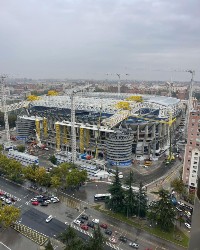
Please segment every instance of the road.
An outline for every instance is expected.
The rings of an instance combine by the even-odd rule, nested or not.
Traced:
[[[159,249],[180,250],[184,248],[177,246],[171,243],[158,238],[143,231],[134,228],[122,222],[116,220],[91,208],[88,203],[88,207],[85,212],[83,210],[86,204],[78,201],[76,203],[74,197],[64,199],[62,202],[55,204],[51,204],[47,207],[40,207],[42,206],[33,207],[30,202],[30,199],[35,196],[35,193],[17,185],[0,178],[0,189],[1,189],[17,197],[18,201],[16,202],[15,206],[20,207],[22,214],[20,219],[21,223],[41,232],[48,236],[56,236],[66,228],[65,223],[71,224],[75,218],[76,219],[83,211],[89,215],[89,220],[96,218],[100,219],[100,223],[107,223],[117,239],[121,235],[125,236],[131,241],[136,241],[140,245],[140,249],[148,247],[159,250]],[[118,241],[117,246],[125,250],[131,249],[127,244],[122,243]],[[45,220],[50,214],[54,217],[50,223],[46,223]],[[79,212],[77,208],[79,204]]]

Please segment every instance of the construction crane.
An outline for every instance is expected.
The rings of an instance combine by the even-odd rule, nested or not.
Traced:
[[[6,135],[6,142],[8,143],[10,140],[9,122],[8,121],[8,112],[6,102],[6,95],[5,80],[6,76],[4,75],[2,75],[1,78],[2,95],[2,107],[4,114],[5,129]]]
[[[106,75],[117,75],[119,79],[118,84],[118,98],[120,95],[121,81],[121,76],[125,75],[126,76],[130,75],[127,73],[120,74],[120,73],[111,74],[107,73]]]

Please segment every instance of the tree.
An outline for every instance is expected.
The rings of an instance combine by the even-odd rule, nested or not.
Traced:
[[[106,240],[103,234],[102,233],[100,228],[99,225],[98,225],[93,232],[93,236],[94,237],[90,238],[88,245],[88,250],[102,250],[104,249]]]
[[[120,181],[118,168],[117,167],[115,177],[113,182],[110,186],[108,190],[111,194],[111,197],[108,202],[108,206],[112,211],[117,212],[123,212],[124,210],[124,192],[122,188],[121,181]]]
[[[53,250],[54,249],[52,245],[50,239],[45,247],[45,250]]]
[[[162,230],[165,231],[169,231],[173,228],[176,215],[176,212],[174,211],[174,207],[171,201],[171,197],[168,191],[163,189],[162,189],[158,191],[158,194],[160,199],[152,205],[149,209],[148,217],[151,222],[153,223]]]
[[[136,200],[136,196],[134,192],[133,193],[132,185],[134,181],[133,172],[134,171],[130,171],[128,179],[126,180],[126,184],[128,184],[129,188],[125,193],[125,197],[126,211],[127,217],[130,216],[135,215],[136,213],[136,205],[137,207]]]
[[[71,169],[73,170],[69,171],[66,177],[66,181],[67,187],[75,188],[80,186],[80,183],[85,182],[87,179],[87,172],[86,170],[80,171],[77,169]]]
[[[16,222],[20,215],[20,209],[13,206],[10,206],[7,205],[3,206],[0,210],[0,222],[3,226],[4,228],[8,228],[12,223]]]
[[[18,144],[17,149],[19,152],[24,152],[25,150],[25,146],[23,145],[19,145]]]
[[[85,249],[85,245],[82,240],[79,239],[77,235],[75,230],[70,226],[68,226],[68,228],[59,236],[57,237],[66,245],[65,250],[72,250],[76,249],[79,250],[83,250]]]
[[[174,191],[178,193],[179,195],[183,194],[185,190],[185,186],[182,179],[180,178],[174,178],[176,179],[172,180],[170,184]]]
[[[50,186],[50,175],[47,173],[45,168],[43,167],[38,167],[40,168],[36,168],[35,171],[35,179],[36,183],[37,183],[42,186]]]
[[[55,155],[51,155],[53,156],[50,156],[49,160],[50,160],[52,164],[56,165],[57,163],[57,157],[56,159]]]
[[[61,186],[61,182],[60,177],[56,176],[52,176],[50,181],[51,185],[51,187],[56,189],[56,190]]]
[[[143,187],[142,182],[140,182],[139,191],[137,194],[137,202],[138,216],[143,218],[146,217],[147,211],[147,197],[146,192]]]

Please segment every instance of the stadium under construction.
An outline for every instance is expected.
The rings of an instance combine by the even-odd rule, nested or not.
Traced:
[[[106,160],[112,165],[123,166],[131,166],[132,160],[137,159],[157,158],[165,151],[169,148],[172,131],[179,125],[184,114],[184,106],[180,100],[172,97],[143,95],[140,96],[128,94],[106,93],[89,92],[87,93],[81,93],[75,97],[75,120],[73,124],[75,128],[77,154],[81,154],[86,153],[95,157]],[[38,100],[29,103],[26,115],[19,115],[16,123],[18,139],[25,140],[29,140],[33,137],[50,147],[60,151],[71,151],[72,140],[71,131],[72,122],[71,117],[71,111],[72,103],[70,95],[56,96],[45,96]]]

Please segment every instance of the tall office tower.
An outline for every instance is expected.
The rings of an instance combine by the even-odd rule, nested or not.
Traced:
[[[189,250],[199,250],[200,248],[200,166],[198,170],[197,181],[197,188],[196,192],[194,208],[192,217],[191,234],[189,245]]]
[[[198,149],[200,146],[200,104],[197,104],[197,103],[196,99],[193,103],[193,108],[190,113],[189,116],[188,123],[187,140],[187,144],[185,148],[185,152],[183,170],[183,181],[188,187],[190,191],[194,191],[197,187],[197,176],[199,164],[200,151]]]

